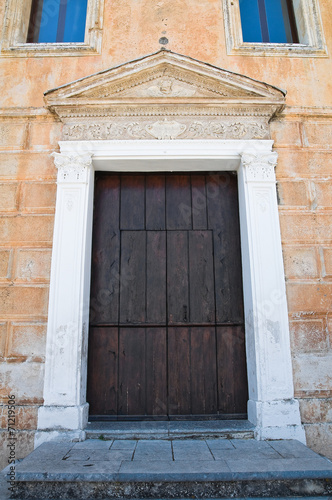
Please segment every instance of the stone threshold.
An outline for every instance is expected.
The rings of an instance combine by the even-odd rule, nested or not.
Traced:
[[[247,420],[216,420],[194,421],[178,421],[101,421],[89,422],[85,430],[86,434],[86,439],[99,439],[103,440],[120,439],[160,439],[164,440],[177,439],[199,439],[212,438],[235,439],[253,439],[255,426]]]

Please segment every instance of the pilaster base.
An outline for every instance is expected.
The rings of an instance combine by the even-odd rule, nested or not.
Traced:
[[[38,415],[38,431],[79,431],[83,429],[87,426],[88,420],[89,405],[86,402],[85,404],[76,406],[43,406],[39,408]]]
[[[248,403],[248,417],[249,421],[256,425],[255,434],[256,439],[262,440],[267,439],[295,439],[306,445],[305,432],[300,420],[299,401],[292,399],[273,401],[256,401],[250,400]]]

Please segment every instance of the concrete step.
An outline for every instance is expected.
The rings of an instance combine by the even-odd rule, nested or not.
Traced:
[[[90,439],[79,443],[45,443],[16,466],[12,498],[42,500],[48,499],[61,500],[78,499],[83,500],[104,499],[183,499],[252,498],[256,497],[275,498],[285,498],[323,496],[332,496],[332,462],[318,455],[297,441],[258,441],[251,439],[189,439],[153,440],[149,439],[123,440],[96,440]]]
[[[204,421],[131,421],[125,422],[121,421],[103,422],[89,422],[86,431],[86,439],[102,439],[109,440],[118,438],[123,439],[199,439],[207,438],[242,439],[254,438],[254,427],[248,420],[208,420]]]

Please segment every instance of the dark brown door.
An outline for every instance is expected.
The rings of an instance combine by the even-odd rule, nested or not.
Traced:
[[[88,401],[90,405],[90,416],[97,418],[161,418],[244,417],[246,413],[247,389],[238,208],[237,177],[234,173],[214,174],[156,174],[134,175],[96,173],[95,189],[88,378]]]

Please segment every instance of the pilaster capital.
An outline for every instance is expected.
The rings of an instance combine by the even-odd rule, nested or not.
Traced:
[[[275,176],[274,169],[277,164],[278,154],[275,152],[267,153],[247,152],[245,151],[241,154],[242,164],[246,171],[246,181],[259,181],[263,182],[270,181],[275,181]]]
[[[88,172],[92,165],[92,153],[88,152],[83,154],[78,154],[58,153],[54,152],[50,155],[54,158],[54,163],[58,170],[58,182],[75,183],[86,183],[88,178]]]

